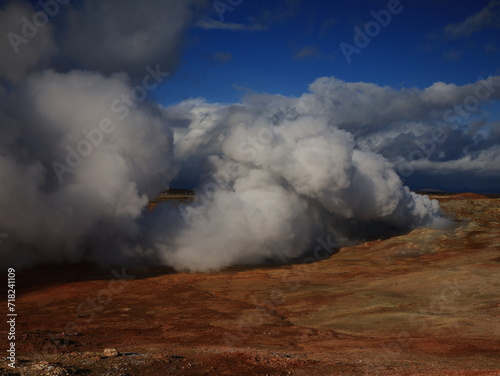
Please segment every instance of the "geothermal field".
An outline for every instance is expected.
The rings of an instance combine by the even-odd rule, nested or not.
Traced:
[[[453,225],[445,229],[418,229],[402,235],[341,248],[329,258],[319,262],[255,267],[235,267],[212,273],[178,273],[167,270],[142,270],[135,268],[108,270],[86,265],[35,268],[18,274],[18,368],[14,371],[2,364],[0,372],[5,375],[400,375],[500,375],[500,305],[498,300],[499,278],[500,199],[471,194],[443,195],[436,196]],[[318,244],[328,246],[328,238]]]
[[[373,0],[367,1],[235,0],[0,0],[0,275],[0,351],[0,376],[159,376],[163,375],[252,376],[377,376],[500,376],[500,37],[500,0]]]

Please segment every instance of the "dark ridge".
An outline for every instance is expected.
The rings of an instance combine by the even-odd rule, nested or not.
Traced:
[[[169,188],[161,193],[161,195],[189,195],[194,196],[195,194],[193,190],[185,189],[173,188]]]

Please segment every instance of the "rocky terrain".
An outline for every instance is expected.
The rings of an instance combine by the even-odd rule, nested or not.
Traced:
[[[443,209],[453,220],[453,226],[445,230],[419,229],[405,235],[343,248],[324,261],[283,266],[232,269],[210,274],[172,273],[162,269],[155,272],[128,269],[100,270],[88,265],[52,268],[41,268],[17,274],[17,369],[9,368],[4,357],[0,366],[0,375],[374,375],[500,375],[500,199],[469,194],[437,196]],[[7,328],[3,325],[1,336],[6,347]],[[328,239],[318,239],[319,245],[328,244]]]

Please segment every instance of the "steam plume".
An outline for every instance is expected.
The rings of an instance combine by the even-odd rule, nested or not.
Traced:
[[[232,265],[295,261],[315,250],[317,238],[331,238],[336,246],[423,226],[436,226],[442,223],[437,202],[411,192],[397,175],[402,161],[409,163],[416,172],[436,171],[446,165],[448,172],[479,171],[490,179],[498,179],[499,143],[498,125],[478,115],[464,117],[448,111],[477,93],[480,86],[484,104],[498,99],[499,77],[492,77],[464,86],[436,83],[428,88],[396,90],[367,83],[348,83],[335,78],[318,78],[303,95],[296,99],[275,95],[252,95],[233,105],[210,104],[201,99],[191,99],[167,108],[151,101],[147,94],[173,73],[178,62],[183,32],[197,19],[206,1],[169,1],[123,2],[86,0],[78,7],[60,8],[58,16],[65,22],[49,23],[16,54],[6,38],[0,46],[3,59],[0,65],[0,232],[9,235],[0,245],[0,265],[27,266],[43,262],[77,262],[88,258],[101,263],[143,262],[168,264],[179,270],[208,271]],[[194,185],[197,191],[197,202],[183,206],[160,205],[152,214],[144,210],[148,200],[175,180],[177,184]],[[28,2],[12,2],[0,10],[1,31],[18,31],[35,10]],[[435,148],[416,161],[405,153],[422,147],[422,142]],[[453,142],[434,141],[436,131]]]

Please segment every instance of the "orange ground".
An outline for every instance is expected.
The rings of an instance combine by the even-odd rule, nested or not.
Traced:
[[[124,269],[132,277],[117,281],[108,270],[98,270],[88,265],[39,269],[18,274],[17,369],[12,371],[2,361],[0,373],[9,375],[371,375],[500,375],[500,307],[499,294],[500,200],[463,196],[438,196],[444,209],[460,222],[451,230],[418,229],[406,235],[344,248],[327,260],[318,263],[256,268],[236,268],[212,274],[166,274],[166,270],[151,272]],[[102,355],[104,348],[116,348],[122,355],[105,359]],[[6,338],[6,327],[2,327],[1,338]]]

